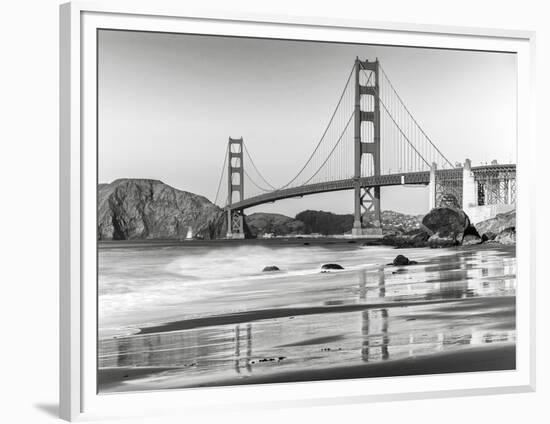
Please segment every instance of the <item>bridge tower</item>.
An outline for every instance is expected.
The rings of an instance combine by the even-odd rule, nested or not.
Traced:
[[[227,214],[227,233],[226,237],[229,239],[245,239],[244,228],[244,214],[242,210],[232,209],[233,197],[233,193],[239,193],[238,201],[244,200],[244,179],[243,156],[243,138],[233,139],[230,137],[228,143],[228,185]]]
[[[366,236],[381,236],[380,187],[363,187],[360,182],[361,176],[361,166],[364,155],[372,155],[374,176],[380,176],[380,110],[379,87],[379,65],[378,58],[374,61],[362,61],[357,57],[355,61],[355,99],[354,130],[354,220],[352,235],[357,237]],[[363,141],[361,134],[362,122],[370,122],[372,126],[372,141]],[[372,96],[373,101],[368,103],[373,105],[373,110],[363,111],[361,107],[361,96]],[[371,73],[370,80],[374,80],[373,84],[362,85],[360,79],[361,69]],[[374,219],[368,225],[366,215],[369,211],[374,213]]]

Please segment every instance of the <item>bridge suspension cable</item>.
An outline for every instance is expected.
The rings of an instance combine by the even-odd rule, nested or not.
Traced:
[[[426,161],[426,160],[417,149],[404,132],[400,127],[386,105],[382,99],[378,90],[374,88],[376,96],[378,96],[380,103],[388,114],[389,117],[395,125],[407,142],[418,155],[421,160],[427,165],[430,166],[430,163]],[[366,71],[361,63],[361,67],[364,72]],[[369,77],[370,80],[370,77],[372,74]]]
[[[453,165],[448,159],[433,142],[429,136],[428,136],[424,130],[419,124],[405,104],[381,65],[378,66],[384,78],[388,83],[389,86],[404,109],[421,132],[426,138],[430,144],[439,154],[451,168]]]
[[[320,172],[334,155],[337,147],[339,146],[347,131],[351,122],[355,115],[355,111],[353,108],[352,111],[334,145],[326,157],[319,166],[308,179],[300,185],[305,185],[310,183]],[[343,166],[348,173],[351,167],[347,166],[348,165],[348,161],[344,159]],[[337,166],[342,167],[342,161],[340,157],[337,157]],[[370,83],[372,76],[371,74],[367,79],[367,85]],[[340,178],[339,171],[336,175]],[[343,155],[338,155],[339,151],[336,154],[336,156],[342,156]],[[348,142],[348,146],[352,145]],[[333,175],[333,174],[329,172],[329,175]],[[350,151],[352,149],[346,149]],[[344,154],[344,158],[347,156]]]
[[[255,187],[264,192],[269,192],[274,190],[267,189],[258,184],[248,173],[246,170],[247,169],[243,169],[244,174]]]
[[[340,143],[350,124],[355,115],[353,111],[347,122],[340,136],[331,150],[329,154],[323,162],[319,167],[308,180],[305,181],[303,185],[310,183],[313,178],[318,174],[328,161]]]
[[[265,183],[268,186],[273,190],[277,190],[276,189],[271,183],[270,184],[256,166],[248,150],[245,142],[243,142],[244,150],[247,157],[258,175]],[[268,191],[270,190],[265,190]]]
[[[347,79],[338,101],[336,106],[319,140],[314,149],[304,164],[294,177],[290,179],[287,183],[278,188],[283,189],[289,187],[292,183],[296,181],[300,175],[301,175],[312,160],[319,149],[333,123],[339,109],[341,105],[350,83],[354,70],[354,65],[350,71]]]

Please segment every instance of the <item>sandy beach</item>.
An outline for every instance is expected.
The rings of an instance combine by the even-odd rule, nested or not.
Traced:
[[[110,392],[246,384],[501,370],[515,369],[515,257],[513,248],[494,245],[481,248],[431,249],[394,249],[381,246],[364,246],[345,242],[325,244],[277,243],[238,247],[246,261],[232,259],[235,247],[188,246],[135,244],[130,247],[102,247],[104,278],[99,284],[103,308],[100,312],[99,373],[99,392]],[[399,252],[419,262],[415,265],[400,267],[387,265]],[[320,265],[327,262],[340,262],[345,270],[320,274]],[[126,261],[127,273],[110,272],[109,262]],[[275,262],[282,267],[282,272],[265,274],[260,269]],[[157,284],[149,285],[154,274]]]

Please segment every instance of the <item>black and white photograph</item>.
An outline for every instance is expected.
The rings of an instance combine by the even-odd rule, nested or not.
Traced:
[[[344,424],[362,421],[407,424],[490,424],[545,423],[550,395],[550,320],[548,272],[550,245],[548,178],[550,95],[550,15],[541,1],[469,0],[453,3],[430,0],[340,1],[283,0],[264,2],[249,0],[33,0],[5,3],[2,15],[2,182],[2,375],[3,399],[0,422],[10,424],[81,422],[112,424],[282,424]]]
[[[97,33],[97,390],[100,394],[207,387],[516,370],[516,263],[517,59],[515,53],[368,44],[100,29]]]

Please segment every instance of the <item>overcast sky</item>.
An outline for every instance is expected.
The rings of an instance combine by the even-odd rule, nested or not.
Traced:
[[[396,89],[423,129],[453,163],[469,158],[476,164],[497,159],[500,163],[516,162],[516,59],[514,54],[277,40],[251,39],[101,30],[99,36],[99,182],[109,182],[119,178],[147,178],[158,179],[176,188],[214,198],[228,138],[243,136],[256,164],[267,178],[277,184],[283,184],[298,170],[314,148],[332,112],[356,56],[373,61],[377,56]],[[280,212],[291,216],[304,209],[320,209],[340,213],[353,213],[353,197],[350,191],[280,201],[274,204],[259,206],[248,211]],[[425,213],[427,208],[427,190],[423,188],[397,188],[382,189],[382,208],[409,213]]]

